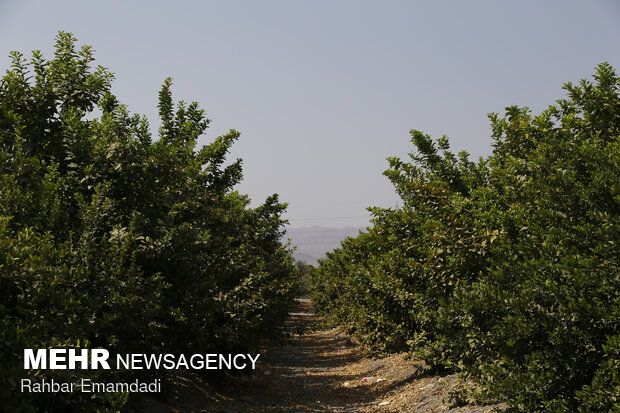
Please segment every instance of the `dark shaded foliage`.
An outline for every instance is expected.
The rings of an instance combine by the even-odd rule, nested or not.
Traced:
[[[72,34],[59,33],[54,58],[48,62],[36,51],[29,63],[17,52],[12,53],[13,65],[0,82],[0,369],[3,373],[0,385],[0,399],[7,410],[78,411],[121,407],[128,395],[102,395],[90,400],[78,394],[28,394],[19,392],[18,381],[23,375],[22,348],[78,347],[105,347],[113,353],[230,353],[253,350],[262,340],[279,336],[295,290],[295,274],[290,250],[282,244],[284,206],[274,194],[257,208],[248,208],[249,199],[232,189],[242,178],[240,159],[226,165],[226,155],[239,134],[233,130],[199,149],[196,143],[210,123],[197,103],[173,105],[170,79],[166,80],[159,94],[160,127],[158,140],[152,138],[146,118],[131,114],[111,93],[112,73],[100,66],[94,68],[91,47],[76,48]],[[71,372],[38,371],[36,377],[72,379]],[[91,371],[91,378],[107,378],[101,371]]]

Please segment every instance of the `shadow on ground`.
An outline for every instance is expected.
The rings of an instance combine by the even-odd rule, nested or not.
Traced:
[[[286,325],[291,338],[285,343],[267,348],[262,351],[256,369],[252,374],[226,378],[217,389],[194,376],[179,377],[174,385],[174,390],[166,403],[151,400],[142,407],[150,412],[216,412],[220,413],[295,412],[464,412],[474,413],[489,412],[504,405],[451,407],[449,400],[449,394],[459,382],[455,375],[442,377],[423,374],[421,363],[409,359],[403,354],[376,359],[367,358],[353,340],[339,329],[317,331],[312,329],[320,319],[314,314],[310,299],[297,299],[297,306]]]

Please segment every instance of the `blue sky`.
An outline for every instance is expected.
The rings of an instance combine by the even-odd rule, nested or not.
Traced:
[[[132,112],[146,114],[156,126],[157,93],[164,78],[173,76],[175,98],[199,102],[213,122],[202,144],[234,127],[243,134],[230,155],[244,159],[244,181],[237,189],[250,195],[257,204],[274,191],[290,204],[287,216],[293,226],[366,226],[368,206],[394,206],[398,200],[389,182],[382,175],[388,155],[406,157],[411,148],[408,130],[417,128],[437,137],[447,134],[456,150],[466,150],[475,157],[489,155],[491,140],[487,112],[502,112],[507,105],[529,106],[536,113],[563,96],[562,83],[591,76],[595,65],[606,60],[620,71],[620,2],[611,1],[322,1],[103,1],[0,1],[0,71],[9,67],[8,53],[13,49],[28,53],[38,48],[50,56],[58,30],[74,32],[80,44],[93,44],[97,63],[107,67],[117,75],[112,90]]]

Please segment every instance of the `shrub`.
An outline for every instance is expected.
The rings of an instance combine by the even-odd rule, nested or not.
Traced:
[[[225,165],[228,150],[240,134],[234,130],[197,149],[197,140],[206,130],[210,122],[196,103],[173,103],[170,78],[165,81],[159,95],[160,139],[153,140],[146,118],[131,114],[111,93],[112,74],[101,66],[91,69],[92,49],[86,45],[77,51],[72,34],[58,34],[54,59],[47,62],[37,51],[29,64],[19,52],[12,53],[13,64],[0,83],[0,262],[1,367],[6,373],[0,384],[3,404],[11,399],[16,409],[34,407],[60,411],[85,408],[116,409],[127,401],[126,395],[111,395],[86,401],[77,394],[33,395],[16,391],[22,349],[65,346],[104,347],[114,352],[171,353],[239,352],[254,349],[263,340],[279,336],[295,291],[295,277],[291,252],[281,242],[284,222],[281,216],[286,206],[273,194],[258,208],[249,208],[249,198],[232,189],[242,179],[241,160]],[[50,377],[54,372],[38,371],[36,377]]]
[[[317,269],[313,289],[320,310],[354,330],[375,350],[412,351],[433,366],[455,370],[483,386],[485,399],[503,399],[522,411],[545,411],[606,410],[618,407],[615,351],[620,319],[619,222],[620,110],[619,79],[608,64],[598,65],[594,83],[584,80],[577,85],[565,84],[568,96],[534,118],[527,108],[507,107],[505,117],[490,115],[495,142],[492,156],[474,163],[468,160],[467,153],[451,154],[446,137],[435,141],[419,131],[412,131],[412,140],[417,149],[409,163],[392,157],[387,175],[403,200],[403,207],[396,210],[374,208],[374,226],[364,235],[346,241]]]

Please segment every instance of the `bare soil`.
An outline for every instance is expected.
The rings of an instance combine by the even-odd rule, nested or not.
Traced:
[[[340,329],[322,330],[311,330],[318,318],[314,315],[310,300],[299,299],[297,309],[291,315],[288,327],[291,337],[286,344],[271,347],[262,351],[255,371],[249,375],[228,378],[216,389],[194,376],[181,377],[177,380],[173,394],[166,403],[151,400],[142,407],[150,412],[216,412],[220,413],[293,412],[467,412],[475,413],[490,412],[506,407],[504,405],[452,407],[448,396],[458,383],[457,375],[431,376],[423,372],[423,363],[408,359],[404,353],[376,359],[366,357],[358,345]]]

